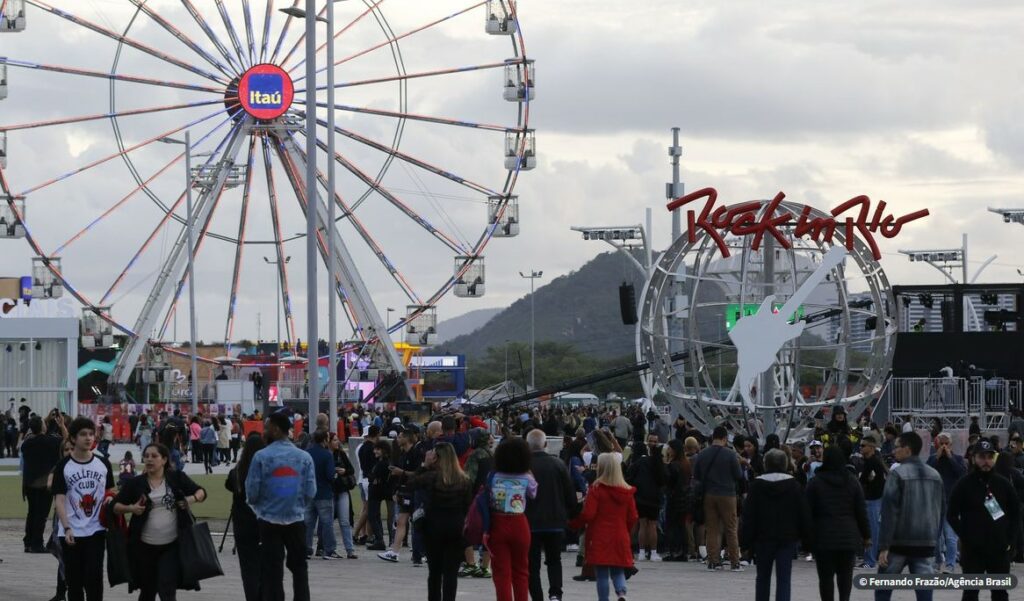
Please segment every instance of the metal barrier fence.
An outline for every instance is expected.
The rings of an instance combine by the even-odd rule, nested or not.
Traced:
[[[1024,388],[1021,381],[998,378],[983,379],[979,378],[893,378],[887,392],[890,414],[895,422],[912,421],[916,428],[928,428],[932,419],[940,419],[947,430],[967,429],[972,418],[977,418],[980,427],[986,431],[1005,429],[1008,425],[1010,409],[1024,409]]]

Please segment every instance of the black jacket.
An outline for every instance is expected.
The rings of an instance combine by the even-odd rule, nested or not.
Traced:
[[[575,489],[566,466],[561,460],[543,451],[535,451],[532,455],[531,469],[538,486],[536,498],[528,500],[525,512],[532,531],[560,531],[566,529],[569,516],[575,512],[576,502]]]
[[[884,489],[886,476],[888,471],[881,459],[880,455],[876,452],[871,458],[862,460],[862,464],[859,475],[859,479],[866,500],[877,500],[881,499]]]
[[[128,539],[129,570],[132,575],[141,573],[137,564],[139,554],[133,551],[141,542],[142,533],[152,508],[152,503],[148,503],[145,512],[139,516],[130,516]],[[147,474],[142,474],[126,480],[113,502],[132,506],[142,497],[148,498],[150,491]],[[200,490],[205,490],[189,478],[185,473],[174,470],[165,472],[165,484],[175,499],[180,500],[187,496],[194,495]],[[194,519],[190,511],[176,508],[178,535],[193,523]],[[199,590],[198,583],[179,583],[179,589]],[[138,583],[132,579],[129,583],[129,592],[138,588]]]
[[[661,507],[661,494],[665,481],[665,467],[661,459],[643,456],[631,460],[626,478],[629,483],[636,487],[635,501],[638,506]]]
[[[45,490],[47,477],[60,460],[61,438],[39,433],[24,441],[21,447],[21,451],[24,464],[23,479],[23,491],[32,488]]]
[[[671,516],[680,518],[693,510],[694,497],[691,482],[691,469],[689,463],[684,464],[674,460],[666,466],[666,491],[667,495],[666,512]]]
[[[863,543],[870,538],[870,530],[866,512],[865,498],[858,479],[846,469],[839,471],[831,471],[819,469],[809,481],[806,488],[806,494],[810,509],[815,533],[814,548],[820,550],[838,550],[855,551],[864,549]]]
[[[772,473],[757,478],[751,483],[748,495],[743,505],[742,527],[740,533],[740,543],[743,548],[750,548],[756,543],[766,542],[789,543],[800,541],[804,548],[810,548],[812,529],[810,509],[802,488],[795,478],[787,474]]]
[[[947,520],[959,537],[965,549],[975,548],[988,549],[1003,549],[1016,544],[1017,535],[1021,527],[1020,502],[1009,480],[993,472],[985,473],[975,469],[954,486],[949,502]],[[999,504],[1005,515],[995,521],[984,506],[989,490]]]

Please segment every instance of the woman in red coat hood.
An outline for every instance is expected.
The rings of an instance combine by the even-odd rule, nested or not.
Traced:
[[[627,484],[623,477],[620,463],[613,453],[603,453],[598,460],[598,474],[595,482],[588,492],[582,512],[569,525],[576,530],[586,526],[586,562],[595,566],[599,601],[609,601],[609,579],[614,586],[618,601],[626,601],[625,569],[633,567],[633,557],[631,549],[631,533],[639,518],[634,499],[635,489]]]

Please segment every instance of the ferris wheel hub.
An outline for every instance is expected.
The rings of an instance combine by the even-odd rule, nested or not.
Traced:
[[[291,108],[294,98],[294,84],[287,71],[274,64],[259,64],[250,68],[242,74],[237,83],[230,85],[226,93],[226,98],[230,95],[237,96],[237,105],[249,115],[261,121],[267,121],[279,118]]]

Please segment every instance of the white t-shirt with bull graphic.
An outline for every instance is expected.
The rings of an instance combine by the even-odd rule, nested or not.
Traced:
[[[105,529],[100,525],[99,516],[106,491],[114,487],[113,471],[109,462],[101,456],[94,455],[88,462],[80,462],[69,456],[60,462],[55,471],[52,490],[54,495],[62,494],[66,497],[65,506],[66,514],[72,531],[77,538],[90,536]],[[62,538],[66,535],[63,524],[58,523],[58,536]]]

